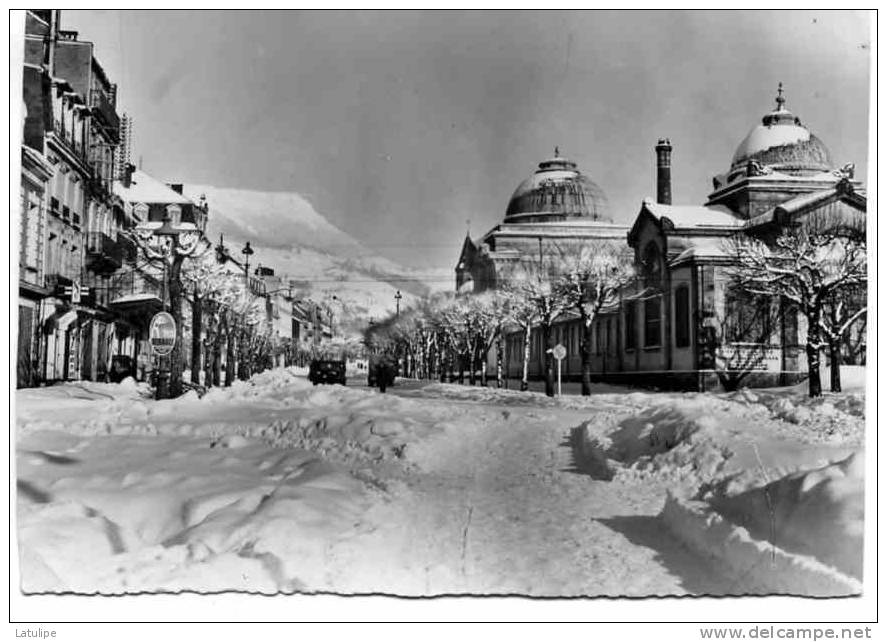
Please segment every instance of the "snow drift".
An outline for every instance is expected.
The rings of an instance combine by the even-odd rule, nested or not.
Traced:
[[[753,538],[765,540],[790,552],[814,557],[822,562],[858,579],[862,579],[862,560],[864,521],[864,481],[863,458],[857,453],[844,459],[816,469],[801,471],[781,478],[763,486],[729,497],[717,497],[710,500],[712,508],[733,523],[747,529]]]
[[[670,493],[660,516],[664,524],[693,551],[716,562],[726,570],[725,576],[734,578],[733,588],[724,592],[733,595],[762,594],[782,594],[825,597],[858,595],[862,593],[862,582],[813,557],[790,552],[766,540],[754,538],[747,529],[732,523],[720,515],[707,503],[679,497]]]
[[[303,378],[281,369],[268,371],[227,388],[213,388],[202,399],[191,393],[174,400],[156,401],[145,398],[146,389],[133,384],[72,383],[20,393],[18,400],[17,514],[23,592],[77,591],[117,594],[137,591],[236,590],[270,593],[329,587],[323,558],[339,538],[354,537],[371,496],[408,466],[409,446],[434,428],[420,420],[426,412],[420,403],[338,386],[313,387]]]

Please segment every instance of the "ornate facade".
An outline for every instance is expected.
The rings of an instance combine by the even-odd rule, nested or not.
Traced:
[[[554,157],[541,162],[534,174],[520,184],[509,201],[504,221],[476,240],[466,235],[456,269],[456,290],[462,292],[478,292],[499,287],[508,279],[515,266],[521,261],[577,244],[616,242],[623,243],[628,227],[611,222],[609,205],[603,190],[580,171],[575,162],[562,157],[556,147]]]
[[[638,279],[622,292],[619,304],[597,316],[592,325],[592,367],[594,380],[699,390],[709,389],[742,371],[745,383],[757,385],[786,385],[806,376],[807,364],[803,348],[806,332],[803,319],[777,301],[749,301],[731,290],[728,273],[731,260],[725,242],[737,232],[770,241],[786,228],[823,215],[858,229],[865,226],[867,201],[862,184],[855,179],[852,163],[835,168],[827,147],[787,109],[780,84],[775,109],[765,115],[737,147],[728,171],[713,178],[713,190],[704,205],[671,205],[671,142],[663,139],[657,145],[657,200],[644,200],[630,229],[586,219],[578,227],[564,227],[565,221],[534,223],[550,234],[574,234],[573,242],[583,243],[617,237],[633,253]],[[508,217],[478,243],[466,238],[456,273],[458,290],[473,281],[477,290],[495,286],[506,260],[532,249],[533,234],[524,234],[522,246],[509,245],[507,239],[518,234]],[[553,337],[568,350],[563,365],[567,379],[581,376],[580,322],[568,313],[557,321]],[[505,339],[505,363],[508,377],[519,377],[522,371],[523,334],[512,330]],[[544,370],[545,350],[538,331],[532,332],[530,374],[538,378]]]

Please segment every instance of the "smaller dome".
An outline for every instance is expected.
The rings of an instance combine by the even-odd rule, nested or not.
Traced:
[[[520,184],[511,197],[506,212],[505,221],[510,222],[535,222],[564,220],[568,218],[581,217],[609,221],[607,199],[602,189],[578,170],[576,163],[560,156],[556,147],[554,157],[540,162],[534,174]]]
[[[752,160],[784,173],[802,175],[830,170],[832,166],[830,154],[823,142],[810,132],[792,112],[785,108],[785,99],[782,94],[782,84],[780,83],[776,100],[777,108],[763,117],[761,124],[754,127],[738,146],[732,160],[731,170],[738,170]]]

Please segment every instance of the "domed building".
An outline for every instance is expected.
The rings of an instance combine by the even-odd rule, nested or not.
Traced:
[[[602,189],[585,175],[579,172],[575,162],[559,156],[559,150],[555,147],[555,156],[540,163],[535,173],[520,184],[513,194],[506,210],[505,221],[509,223],[553,222],[582,217],[594,220],[609,221],[608,202]]]
[[[560,155],[559,149],[555,148],[554,156],[539,163],[534,173],[518,185],[508,203],[503,221],[477,240],[466,236],[456,269],[456,287],[458,291],[478,292],[500,286],[516,264],[523,260],[535,260],[538,256],[579,243],[611,242],[624,243],[627,226],[613,223],[609,214],[609,205],[605,194],[599,186],[579,170],[576,163]]]
[[[776,99],[776,108],[763,116],[760,123],[754,126],[737,147],[727,172],[713,178],[713,191],[709,197],[708,205],[724,205],[741,218],[750,219],[764,214],[776,206],[798,196],[833,187],[840,178],[847,178],[847,185],[857,192],[862,189],[861,183],[854,180],[852,163],[836,169],[827,146],[805,126],[798,117],[786,108],[786,100],[780,83]]]
[[[591,326],[592,366],[595,380],[701,391],[741,381],[746,385],[788,385],[807,375],[805,320],[782,301],[752,299],[733,289],[730,278],[731,257],[725,241],[736,234],[747,234],[769,243],[788,227],[824,217],[850,228],[864,229],[867,203],[863,186],[855,177],[852,163],[836,168],[827,146],[788,109],[780,83],[774,108],[740,141],[725,173],[713,177],[713,190],[704,205],[673,205],[671,195],[671,141],[662,138],[656,146],[657,198],[644,200],[630,230],[607,222],[606,200],[595,184],[582,178],[574,164],[558,157],[541,163],[536,173],[516,190],[503,224],[488,233],[478,246],[466,238],[462,260],[477,270],[488,255],[493,268],[484,284],[492,283],[509,256],[533,251],[536,235],[581,234],[582,243],[613,239],[622,234],[635,258],[636,284],[623,290],[619,305],[598,315]],[[554,333],[567,347],[563,376],[576,379],[581,375],[581,356],[578,351],[579,320],[566,315],[559,320]],[[522,369],[521,332],[511,332],[506,338],[506,370],[509,377],[519,376]],[[530,376],[541,376],[545,355],[537,349],[530,364]],[[457,285],[471,283],[462,274],[457,267]]]
[[[780,83],[776,100],[777,106],[775,110],[765,115],[760,124],[754,127],[739,145],[732,159],[731,172],[745,168],[752,161],[790,175],[802,176],[830,170],[832,166],[829,152],[825,145],[802,124],[799,118],[785,108],[785,97]]]

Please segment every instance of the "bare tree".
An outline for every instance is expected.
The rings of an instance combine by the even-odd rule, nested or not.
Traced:
[[[200,384],[201,365],[209,359],[203,359],[204,312],[207,316],[207,347],[212,345],[212,333],[216,328],[217,323],[213,316],[213,302],[222,296],[229,281],[232,277],[217,260],[215,255],[207,246],[202,253],[193,257],[183,268],[182,275],[184,296],[191,306],[191,382],[196,385]],[[212,376],[204,376],[205,385],[213,385]]]
[[[471,354],[473,359],[472,369],[481,368],[481,385],[485,387],[487,383],[487,376],[486,359],[491,350],[498,344],[506,318],[506,299],[501,292],[489,291],[469,298],[469,311],[474,329],[472,350]],[[497,351],[497,384],[500,388],[502,384],[501,345]]]
[[[847,293],[865,284],[867,280],[866,250],[864,232],[841,225],[840,221],[821,218],[785,231],[776,238],[771,245],[745,235],[738,235],[732,239],[730,252],[734,263],[731,273],[741,287],[750,293],[782,298],[794,305],[807,322],[806,350],[809,373],[809,396],[814,397],[821,395],[820,364],[820,350],[828,344],[822,341],[823,327],[831,325],[827,315],[829,303],[838,301]],[[845,321],[856,314],[855,309],[852,314],[839,316]],[[840,387],[839,374],[835,382]]]
[[[528,302],[535,311],[532,322],[538,324],[544,351],[545,394],[554,397],[555,361],[552,351],[554,347],[552,327],[554,323],[568,307],[568,302],[560,288],[556,285],[560,275],[561,265],[557,253],[543,254],[540,241],[540,255],[538,259],[526,258],[515,267],[507,283],[507,290],[522,301]],[[530,327],[524,329],[527,335],[525,339],[525,363],[529,347],[529,337]],[[526,389],[523,381],[521,389]]]
[[[619,292],[634,279],[635,273],[633,258],[630,253],[612,243],[597,245],[582,244],[557,247],[563,272],[556,282],[557,289],[563,298],[565,306],[576,311],[580,319],[582,330],[580,349],[582,373],[582,395],[589,395],[591,391],[592,326],[600,310],[616,305],[619,300]]]
[[[842,347],[853,326],[858,322],[864,333],[867,310],[865,303],[865,290],[848,288],[847,291],[833,294],[826,302],[824,312],[820,320],[820,325],[825,336],[829,351],[830,373],[830,388],[832,392],[841,392],[840,366],[842,365]]]
[[[169,359],[170,366],[169,395],[175,397],[181,395],[183,390],[182,380],[183,368],[182,341],[183,337],[182,319],[182,303],[184,290],[182,279],[182,269],[185,262],[193,257],[201,255],[205,250],[202,234],[197,230],[183,229],[172,235],[157,236],[152,228],[136,228],[130,236],[140,252],[152,266],[161,268],[168,286],[169,311],[176,324],[176,336],[175,345]]]
[[[533,301],[526,297],[526,292],[515,283],[506,283],[503,288],[506,299],[505,319],[507,323],[512,323],[521,329],[523,337],[522,348],[522,372],[520,390],[524,391],[528,390],[528,382],[532,327],[537,323],[538,315],[537,307]]]

